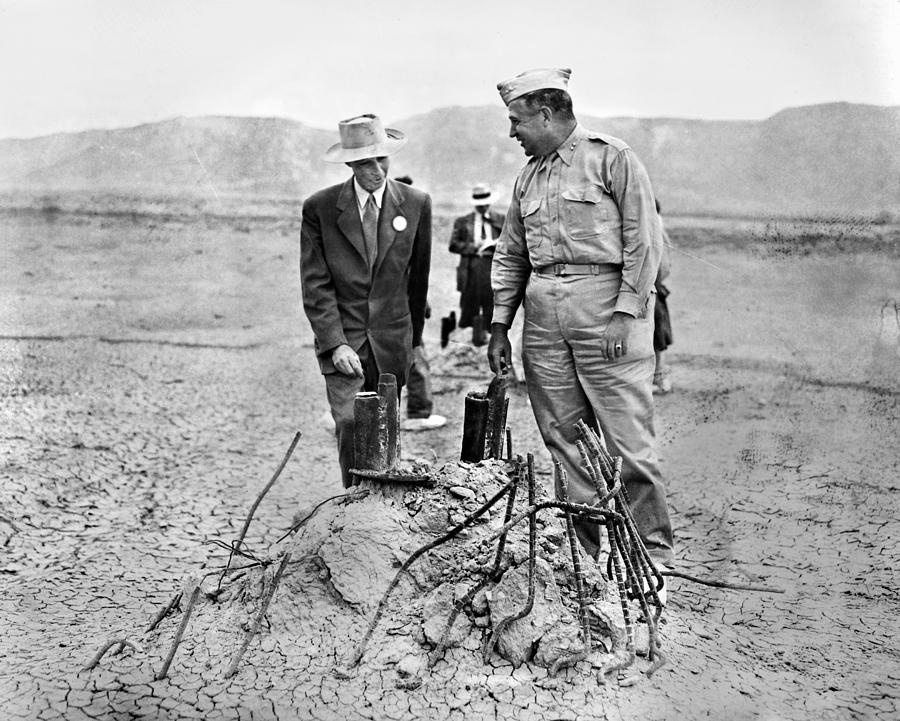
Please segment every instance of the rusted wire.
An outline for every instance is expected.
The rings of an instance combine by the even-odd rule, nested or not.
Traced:
[[[179,606],[182,596],[182,591],[178,591],[170,600],[167,605],[160,609],[151,624],[144,633],[148,633],[154,630],[169,613],[175,608]]]
[[[584,643],[582,650],[557,660],[551,669],[551,673],[588,655],[592,647],[592,631],[583,569],[574,528],[574,519],[593,522],[605,528],[609,544],[608,576],[615,581],[625,627],[623,657],[602,669],[600,678],[613,671],[628,668],[635,663],[635,620],[629,601],[637,601],[641,620],[648,625],[650,675],[665,663],[658,623],[663,607],[661,596],[665,576],[679,576],[704,582],[689,575],[658,569],[641,538],[631,510],[628,492],[622,481],[622,457],[609,454],[601,437],[582,421],[577,427],[582,437],[577,444],[585,470],[597,493],[594,504],[572,503],[568,494],[568,480],[561,465],[554,458],[554,467],[559,479],[560,500],[536,502],[533,455],[529,454],[526,465],[518,458],[514,479],[505,485],[486,503],[443,536],[419,548],[404,563],[387,588],[363,637],[349,661],[350,667],[358,664],[400,578],[419,557],[459,534],[508,493],[503,525],[479,543],[483,545],[499,540],[491,570],[461,598],[455,602],[434,651],[429,658],[430,666],[444,653],[455,620],[485,586],[499,579],[503,550],[510,530],[527,519],[529,524],[528,595],[523,609],[499,621],[481,649],[486,663],[508,625],[531,614],[535,597],[536,565],[536,528],[538,512],[551,509],[560,510],[565,520],[574,573],[579,625]],[[528,508],[514,516],[517,484],[523,477],[528,483]],[[613,632],[613,654],[621,656],[622,633]],[[722,582],[708,584],[724,587],[738,587]],[[751,586],[749,590],[772,590]],[[511,456],[511,444],[508,440],[507,446]]]
[[[245,550],[238,548],[219,539],[211,539],[204,542],[207,545],[215,545],[230,552],[229,563],[235,555],[242,557],[255,562],[259,562],[261,559],[249,550]],[[229,569],[229,567],[226,563],[225,569]]]
[[[287,551],[283,556],[271,583],[262,599],[260,608],[251,627],[247,632],[240,647],[236,651],[226,672],[224,677],[229,678],[235,674],[241,659],[243,655],[246,651],[252,639],[257,632],[267,611],[272,598],[286,568],[291,558],[291,552]]]
[[[781,588],[756,584],[744,584],[722,581],[714,579],[707,579],[671,569],[667,569],[660,572],[662,576],[669,577],[678,577],[695,583],[712,587],[736,590],[743,590],[757,592],[764,592],[781,594],[785,593],[785,589]]]
[[[95,668],[106,653],[115,646],[119,647],[113,653],[113,655],[120,654],[127,646],[138,653],[142,650],[139,645],[126,638],[116,638],[105,643],[96,653],[83,669],[85,671],[89,671]]]
[[[554,675],[563,667],[570,666],[587,657],[590,652],[592,643],[590,625],[587,613],[587,602],[584,589],[583,571],[581,567],[579,545],[575,532],[571,511],[564,511],[566,529],[572,561],[576,594],[578,605],[578,615],[582,630],[582,637],[583,645],[581,650],[564,656],[556,660],[550,670],[550,674]],[[568,483],[567,474],[557,457],[553,458],[555,476],[563,503],[569,503]]]
[[[343,499],[350,500],[361,500],[370,494],[369,488],[356,491],[334,495],[323,500],[314,506],[312,510],[302,519],[294,524],[280,537],[275,542],[280,543],[293,533],[308,522],[324,505],[332,501]]]
[[[604,667],[601,671],[601,677],[613,671],[623,670],[631,666],[635,662],[634,628],[626,596],[625,581],[622,570],[621,562],[617,550],[616,536],[613,524],[607,524],[607,531],[610,548],[609,555],[618,592],[625,625],[626,640],[625,651],[625,658],[616,663]]]
[[[300,431],[297,431],[284,457],[270,480],[257,496],[248,513],[239,536],[231,545],[231,551],[225,568],[228,569],[233,559],[234,554],[240,550],[252,519],[258,507],[262,501],[279,477],[294,451],[302,435]],[[220,578],[217,586],[217,590],[221,587],[221,583],[225,576],[225,571]]]
[[[665,663],[665,658],[660,650],[661,644],[658,634],[657,618],[651,612],[639,574],[634,565],[635,557],[625,546],[625,540],[626,530],[622,524],[617,524],[613,527],[617,540],[619,554],[624,564],[626,575],[632,586],[632,594],[637,600],[645,622],[648,628],[649,640],[648,656],[652,664],[647,673],[648,677]],[[627,598],[622,600],[623,604],[627,605]],[[634,539],[629,539],[630,543],[634,545]]]
[[[528,579],[528,593],[526,603],[521,610],[508,616],[495,625],[492,633],[482,648],[482,655],[485,663],[488,663],[491,654],[500,636],[512,623],[525,617],[530,614],[533,607],[535,595],[536,547],[536,512],[529,516],[529,556]],[[534,471],[534,461],[533,454],[529,453],[527,457],[527,473],[529,506],[534,507],[536,493]]]
[[[664,581],[646,549],[640,536],[631,511],[627,490],[621,480],[622,456],[612,457],[606,450],[596,433],[582,420],[576,426],[583,437],[579,445],[584,465],[599,495],[609,488],[619,486],[618,492],[613,495],[611,502],[621,517],[621,521],[607,525],[610,547],[609,561],[616,577],[627,633],[630,622],[629,597],[637,601],[648,628],[650,668],[646,675],[651,675],[666,662],[662,652],[657,623],[664,607],[659,594],[663,587]],[[625,661],[626,667],[633,663],[633,627],[630,642],[632,647]],[[622,663],[604,669],[604,673],[622,668]],[[655,611],[651,612],[648,594],[652,599]]]
[[[582,419],[575,424],[577,430],[582,434],[582,438],[587,445],[592,457],[596,459],[601,465],[601,469],[606,478],[611,478],[614,474],[614,468],[611,461],[611,457],[606,448],[604,443],[596,432]]]
[[[194,606],[199,595],[201,586],[200,582],[197,578],[193,577],[187,581],[184,591],[191,590],[190,597],[180,624],[163,666],[157,675],[155,680],[160,680],[166,677],[167,673],[186,629]]]
[[[607,520],[617,520],[622,517],[616,512],[586,504],[568,503],[556,500],[549,500],[539,502],[521,512],[488,537],[481,541],[482,544],[487,544],[495,540],[525,519],[530,517],[539,511],[550,509],[568,510],[576,517],[594,521],[601,523]]]
[[[475,596],[492,581],[496,581],[500,574],[500,569],[507,536],[504,532],[499,538],[493,565],[490,571],[460,599],[456,601],[446,621],[437,645],[434,650],[429,656],[428,665],[433,666],[439,658],[443,656],[449,643],[449,639],[453,624],[461,611],[472,602]],[[504,524],[509,521],[513,511],[519,483],[522,477],[523,464],[519,462],[513,475],[512,484],[510,488],[504,515]]]

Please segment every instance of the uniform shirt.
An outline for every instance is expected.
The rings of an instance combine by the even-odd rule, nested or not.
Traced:
[[[639,159],[624,141],[588,130],[578,124],[566,140],[551,154],[530,159],[517,178],[506,220],[496,248],[492,269],[492,285],[494,292],[494,321],[509,326],[522,299],[531,270],[557,263],[584,264],[613,264],[621,267],[621,282],[615,309],[638,318],[643,314],[657,274],[662,248],[661,228],[648,175]]]

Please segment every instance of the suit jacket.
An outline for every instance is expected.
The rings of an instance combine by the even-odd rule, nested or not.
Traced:
[[[395,374],[400,384],[405,382],[413,345],[420,344],[424,324],[431,254],[431,198],[421,191],[388,178],[379,219],[377,256],[371,270],[368,264],[362,227],[352,178],[313,194],[303,203],[301,233],[301,283],[304,308],[315,336],[315,349],[323,375],[337,372],[331,359],[332,350],[345,342],[358,352],[367,339],[380,372]]]
[[[481,256],[477,256],[477,250],[480,239],[476,241],[473,236],[474,232],[475,211],[460,217],[455,220],[451,236],[449,247],[450,252],[461,254],[460,264],[457,269],[457,290],[464,294],[469,274],[471,263],[480,258],[491,258],[494,252],[493,247]],[[486,213],[486,219],[494,231],[494,240],[498,239],[503,226],[504,215],[496,212],[489,208]]]

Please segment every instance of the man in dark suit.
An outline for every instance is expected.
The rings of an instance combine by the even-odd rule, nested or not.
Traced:
[[[363,115],[339,122],[340,142],[327,150],[325,161],[347,163],[354,175],[345,182],[314,193],[303,204],[301,234],[301,279],[304,308],[315,337],[315,350],[326,384],[327,395],[335,425],[342,477],[345,487],[352,484],[350,469],[354,467],[354,398],[359,391],[376,391],[379,373],[395,374],[399,389],[405,384],[414,346],[420,345],[425,316],[431,253],[431,200],[428,194],[387,178],[391,155],[407,142],[402,132],[385,128],[375,115]]]
[[[472,343],[478,347],[487,343],[487,330],[491,324],[493,309],[493,298],[490,275],[494,250],[502,228],[504,219],[503,215],[491,211],[492,193],[488,185],[480,184],[473,187],[471,201],[475,207],[473,212],[455,220],[449,247],[450,251],[461,255],[460,262],[457,272],[457,289],[460,293],[460,311],[459,328],[472,327]]]

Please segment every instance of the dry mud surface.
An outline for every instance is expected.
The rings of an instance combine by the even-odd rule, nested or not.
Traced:
[[[553,678],[537,664],[482,663],[478,649],[464,643],[420,675],[417,628],[380,628],[359,667],[346,678],[333,672],[358,641],[381,589],[360,587],[356,605],[336,596],[315,563],[289,565],[265,622],[232,679],[223,677],[241,620],[237,606],[200,601],[166,679],[154,681],[180,621],[177,613],[146,633],[152,619],[189,576],[223,565],[226,555],[214,542],[235,540],[251,504],[270,477],[297,429],[304,433],[293,457],[257,512],[246,541],[261,553],[271,553],[296,512],[341,491],[332,438],[320,420],[327,405],[299,301],[297,225],[287,220],[224,222],[157,217],[24,214],[0,216],[0,554],[0,717],[12,719],[544,719],[631,718],[892,719],[900,713],[900,656],[896,636],[900,553],[900,352],[896,308],[900,295],[900,266],[890,245],[851,252],[840,245],[794,251],[779,229],[741,230],[742,243],[714,244],[689,244],[694,227],[683,228],[672,281],[674,393],[658,398],[658,432],[677,537],[679,570],[714,579],[779,586],[783,595],[716,589],[673,578],[662,633],[668,664],[653,676],[611,674],[603,685],[587,660]],[[441,351],[434,317],[425,334],[435,371],[436,411],[449,417],[446,428],[403,436],[405,456],[429,459],[437,468],[458,458],[465,392],[484,389],[489,377],[482,353],[468,349],[462,331]],[[517,452],[534,451],[539,479],[549,482],[550,467],[522,391],[512,391],[509,417]],[[454,305],[452,258],[443,252],[450,221],[437,222],[432,306],[442,316]],[[82,670],[103,642],[119,636],[138,645]]]

